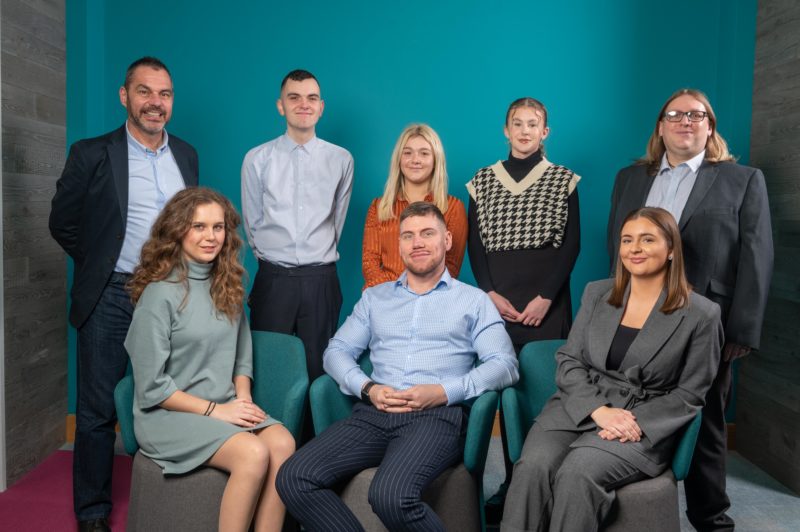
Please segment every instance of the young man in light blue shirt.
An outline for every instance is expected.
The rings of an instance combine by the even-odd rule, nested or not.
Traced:
[[[351,194],[353,174],[353,159],[348,151],[316,137],[315,127],[324,110],[319,84],[313,74],[304,70],[294,70],[283,79],[277,110],[286,119],[287,129],[284,135],[250,150],[245,157],[242,168],[242,203],[247,239],[259,262],[259,267],[249,299],[251,328],[297,335],[304,343],[310,381],[322,374],[322,352],[337,328],[342,299],[336,268],[338,257],[337,245],[340,239]]]
[[[406,530],[412,521],[418,529],[443,530],[441,519],[421,499],[422,490],[443,471],[459,461],[467,416],[462,404],[488,390],[499,390],[518,381],[518,364],[500,315],[485,292],[452,278],[445,268],[445,254],[452,242],[441,212],[431,203],[419,202],[410,204],[400,216],[399,252],[407,270],[396,280],[367,289],[324,353],[325,371],[335,379],[344,393],[361,398],[350,416],[304,446],[282,466],[277,481],[278,491],[288,510],[309,530],[360,530],[360,524],[331,488],[367,468],[379,466],[368,496],[374,510],[389,530]],[[374,370],[370,378],[358,367],[357,359],[367,347]]]

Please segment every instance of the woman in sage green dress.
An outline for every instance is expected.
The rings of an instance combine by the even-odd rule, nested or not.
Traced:
[[[165,474],[182,474],[205,464],[231,473],[221,502],[219,529],[247,531],[252,521],[256,531],[281,530],[285,511],[273,483],[279,467],[294,451],[294,439],[284,427],[251,401],[252,350],[249,326],[243,314],[244,289],[242,282],[243,269],[238,258],[242,242],[236,230],[241,220],[230,202],[220,194],[207,188],[189,188],[174,195],[157,218],[129,287],[136,306],[125,346],[131,358],[134,376],[134,430],[142,452],[161,466]]]

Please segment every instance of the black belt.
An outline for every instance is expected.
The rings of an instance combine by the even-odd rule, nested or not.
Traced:
[[[291,267],[286,267],[259,259],[259,268],[276,275],[287,276],[315,276],[333,273],[336,274],[336,264],[332,263],[316,265],[303,265]]]
[[[114,271],[111,275],[109,279],[109,283],[122,284],[126,284],[131,278],[133,274],[122,272],[118,272]]]

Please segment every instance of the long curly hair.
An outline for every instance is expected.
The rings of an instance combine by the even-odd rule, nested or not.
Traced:
[[[242,314],[244,295],[243,276],[245,272],[239,257],[242,246],[242,240],[237,231],[241,218],[231,203],[225,196],[211,189],[203,187],[191,187],[178,192],[165,206],[153,225],[150,237],[142,248],[140,262],[127,286],[135,306],[148,284],[166,279],[175,271],[176,281],[185,285],[187,297],[189,288],[187,264],[183,254],[182,241],[190,229],[197,206],[216,203],[224,210],[225,238],[220,252],[214,260],[210,274],[211,278],[210,294],[216,310],[227,316],[232,322]],[[185,296],[180,308],[186,304]]]

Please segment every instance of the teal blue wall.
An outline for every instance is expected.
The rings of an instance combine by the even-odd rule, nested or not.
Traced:
[[[728,1],[675,0],[671,2],[573,0],[565,2],[523,1],[423,1],[387,2],[306,0],[301,2],[140,1],[136,3],[73,0],[67,4],[68,98],[68,142],[117,128],[126,117],[116,94],[129,62],[147,53],[162,58],[172,71],[175,88],[174,115],[168,129],[193,144],[200,154],[201,183],[219,189],[240,205],[239,169],[246,150],[283,133],[285,125],[274,106],[282,76],[293,68],[307,68],[319,78],[327,109],[317,128],[320,137],[350,149],[355,159],[355,185],[340,250],[339,270],[344,294],[343,317],[351,311],[361,287],[360,252],[363,222],[370,199],[381,193],[393,144],[402,128],[410,122],[426,121],[440,133],[447,153],[451,193],[467,201],[464,185],[478,168],[507,156],[502,129],[505,109],[511,100],[526,94],[544,101],[549,110],[551,133],[547,143],[548,158],[581,174],[582,251],[572,278],[573,297],[578,298],[586,282],[606,275],[605,229],[609,195],[616,171],[642,154],[660,105],[679,86],[693,86],[707,91],[734,152],[747,159],[749,145],[756,0]],[[248,250],[246,264],[252,275],[256,264]],[[70,339],[70,361],[74,360],[74,332]],[[70,386],[70,411],[74,411],[74,386]],[[473,281],[468,265],[461,277]]]

